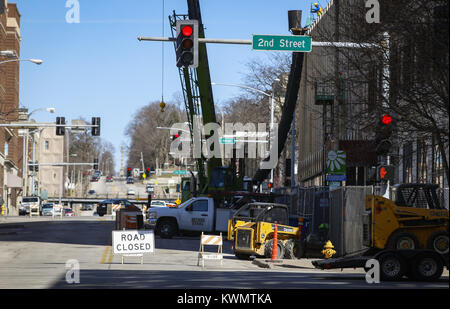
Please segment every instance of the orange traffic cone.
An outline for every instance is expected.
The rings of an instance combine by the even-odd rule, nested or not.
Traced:
[[[273,241],[272,254],[272,260],[277,260],[278,250],[277,241],[278,241],[277,237],[278,239],[277,232],[278,234],[277,222],[275,222],[274,233]]]

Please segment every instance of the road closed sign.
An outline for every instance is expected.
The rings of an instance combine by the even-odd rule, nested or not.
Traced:
[[[114,254],[121,254],[125,255],[134,254],[138,254],[153,253],[155,244],[154,238],[154,234],[153,230],[125,230],[121,231],[112,231],[112,240],[113,250]]]

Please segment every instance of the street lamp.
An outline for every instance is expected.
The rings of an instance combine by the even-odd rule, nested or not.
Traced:
[[[32,161],[33,165],[32,180],[32,194],[34,194],[35,188],[35,172],[36,168],[35,163],[35,131],[31,131],[32,137]],[[26,167],[27,165],[27,160],[26,156],[27,152],[26,147],[28,139],[28,130],[27,128],[26,132],[23,137],[23,178],[26,179],[27,171]],[[51,107],[47,108],[41,108],[34,110],[31,112],[27,114],[27,120],[29,120],[31,115],[36,112],[41,111],[46,111],[50,113],[54,113],[55,112],[55,108]],[[25,196],[25,190],[22,190],[22,196]],[[26,180],[25,183],[26,185]]]
[[[272,133],[273,129],[274,117],[274,92],[273,90],[270,94],[258,89],[250,87],[245,85],[235,84],[223,83],[219,83],[211,82],[211,85],[219,85],[226,86],[237,87],[254,91],[262,94],[270,98],[271,111],[270,112],[270,132]],[[270,178],[270,182],[273,183],[273,168],[271,169]],[[274,82],[280,82],[280,79],[276,78],[275,80],[274,78]]]
[[[1,60],[0,65],[3,64],[13,62],[17,62],[28,61],[34,63],[38,65],[41,65],[43,62],[43,60],[39,59],[12,59],[8,60],[2,61]]]

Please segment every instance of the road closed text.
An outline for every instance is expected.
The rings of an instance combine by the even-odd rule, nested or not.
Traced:
[[[128,253],[131,251],[150,251],[152,247],[151,244],[147,243],[131,243],[127,244],[122,243],[115,245],[115,251],[119,253]]]
[[[154,236],[153,231],[123,230],[125,231],[113,231],[112,244],[113,244],[114,254],[133,254],[154,253]]]

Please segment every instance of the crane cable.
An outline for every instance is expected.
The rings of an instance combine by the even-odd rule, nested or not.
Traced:
[[[161,42],[162,50],[162,60],[161,65],[162,63],[161,74],[162,74],[161,79],[161,103],[164,103],[164,42]],[[164,18],[165,4],[165,0],[162,0],[162,37],[164,37]]]

